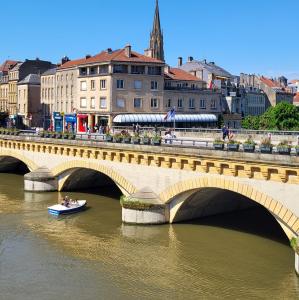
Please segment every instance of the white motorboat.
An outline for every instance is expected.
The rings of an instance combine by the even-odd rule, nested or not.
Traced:
[[[75,202],[69,202],[67,206],[62,204],[58,204],[48,207],[48,211],[50,214],[58,216],[58,215],[65,214],[70,214],[78,212],[84,209],[86,205],[87,201],[85,200],[79,200]]]

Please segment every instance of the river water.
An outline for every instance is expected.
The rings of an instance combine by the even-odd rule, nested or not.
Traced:
[[[101,195],[88,193],[68,193],[72,198],[87,199],[90,208],[79,214],[59,218],[48,215],[46,207],[56,202],[65,194],[55,193],[27,193],[23,191],[23,176],[11,174],[0,174],[0,300],[87,299],[299,299],[299,281],[294,272],[294,254],[275,222],[257,209],[214,217],[190,223],[156,226],[135,226],[122,224],[118,193],[114,191],[104,190]]]

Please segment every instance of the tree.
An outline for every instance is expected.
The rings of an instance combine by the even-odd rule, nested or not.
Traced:
[[[259,116],[254,116],[248,115],[250,116],[245,117],[242,122],[242,127],[246,129],[258,130],[259,128]]]
[[[262,115],[258,117],[253,116],[249,116],[244,119],[242,123],[242,127],[248,129],[274,130],[295,130],[299,128],[299,108],[287,102],[281,102],[274,107],[271,107]]]

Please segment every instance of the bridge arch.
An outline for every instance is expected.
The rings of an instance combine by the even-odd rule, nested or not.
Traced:
[[[124,195],[128,195],[137,191],[136,187],[132,184],[126,178],[119,174],[111,168],[105,166],[97,162],[97,163],[85,161],[77,160],[72,160],[74,161],[69,161],[61,164],[51,170],[54,176],[58,176],[58,190],[61,191],[69,178],[75,171],[81,169],[85,169],[95,171],[107,176],[109,178],[117,185]]]
[[[12,150],[7,150],[2,148],[1,150],[0,148],[0,158],[10,157],[22,162],[23,163],[26,165],[30,172],[38,168],[38,165],[35,163],[30,159],[29,159],[25,156],[19,153],[11,151]]]
[[[159,195],[163,202],[169,204],[170,213],[169,218],[170,223],[175,222],[179,212],[182,207],[192,196],[200,191],[216,190],[229,191],[243,196],[251,200],[260,205],[270,212],[280,225],[288,237],[291,238],[299,235],[299,219],[293,212],[276,200],[264,193],[247,184],[229,179],[203,176],[199,178],[191,179],[180,182],[171,186]]]

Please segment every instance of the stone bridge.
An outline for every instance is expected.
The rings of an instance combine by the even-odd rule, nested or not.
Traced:
[[[25,177],[25,191],[58,191],[100,186],[115,183],[123,194],[121,201],[122,207],[122,217],[124,222],[147,224],[170,223],[246,208],[252,205],[259,205],[265,208],[275,218],[289,238],[299,237],[299,157],[270,154],[218,151],[209,149],[178,147],[121,144],[90,141],[67,141],[34,137],[0,136],[0,171],[6,171],[15,167],[19,162],[23,162],[30,171]]]

